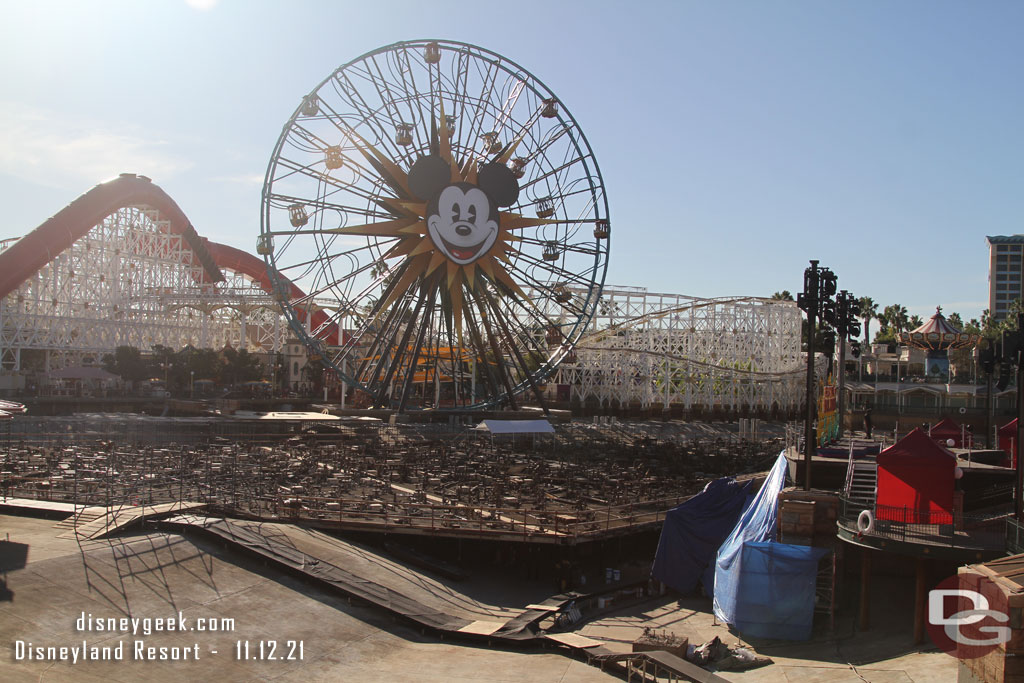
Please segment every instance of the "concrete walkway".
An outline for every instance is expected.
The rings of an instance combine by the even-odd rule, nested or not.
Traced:
[[[742,644],[753,648],[758,654],[772,658],[774,664],[744,672],[717,672],[729,681],[768,683],[825,683],[936,683],[957,681],[957,660],[927,644],[916,648],[912,642],[911,612],[906,604],[913,597],[912,581],[880,579],[872,609],[873,625],[869,631],[857,633],[851,615],[838,619],[835,633],[829,633],[827,627],[817,629],[811,640],[804,642],[762,639],[744,640],[713,617],[710,600],[702,598],[653,601],[617,612],[584,625],[579,632],[591,638],[603,641],[608,649],[626,652],[645,626],[687,637],[695,646],[717,637],[730,646]]]
[[[0,603],[0,679],[7,683],[26,681],[127,682],[141,680],[174,683],[191,680],[236,681],[430,681],[526,683],[536,681],[578,683],[616,680],[595,668],[553,652],[488,649],[438,641],[391,621],[377,610],[347,604],[347,600],[317,590],[210,543],[189,540],[175,534],[149,533],[81,543],[56,537],[52,520],[0,515],[0,532],[30,546],[28,566],[7,574],[7,587],[14,599]],[[84,638],[90,646],[113,646],[124,641],[125,661],[15,661],[16,641],[32,642],[34,646],[79,647]],[[83,614],[99,618],[176,618],[180,614],[188,624],[184,632],[116,633],[76,630],[76,621]],[[179,648],[167,652],[199,654],[199,661],[132,661],[135,641],[144,641],[144,647]],[[234,619],[233,625],[218,621],[223,631],[199,631],[199,619]],[[302,660],[279,659],[290,650],[287,641],[302,642]],[[265,656],[275,640],[275,660],[257,660],[261,640]],[[249,643],[250,660],[244,659],[244,644]]]
[[[351,606],[345,598],[323,592],[211,542],[170,533],[137,533],[120,538],[87,540],[60,538],[51,520],[0,515],[0,533],[9,532],[12,541],[30,544],[28,566],[7,575],[13,601],[0,602],[0,645],[9,651],[0,661],[0,680],[153,681],[209,680],[520,681],[614,681],[610,675],[560,654],[479,647],[443,642],[393,621],[378,608]],[[851,614],[839,619],[834,633],[820,628],[809,642],[759,640],[747,644],[776,662],[749,672],[719,672],[724,679],[735,681],[861,683],[956,681],[956,660],[942,652],[913,647],[908,605],[913,593],[904,579],[879,580],[872,607],[873,629],[858,634]],[[372,549],[286,524],[262,524],[259,531],[302,552],[360,573],[371,574],[433,608],[475,619],[505,619],[551,591],[545,584],[532,585],[497,575],[458,583],[431,576]],[[717,636],[731,646],[740,639],[712,617],[709,600],[659,598],[586,622],[575,632],[617,652],[628,652],[645,627],[681,634],[697,645]],[[78,646],[83,638],[98,645],[144,640],[148,646],[199,648],[200,662],[141,661],[79,662],[14,661],[14,641],[32,641],[35,645]],[[180,612],[192,625],[207,617],[234,619],[233,630],[138,635],[76,630],[75,620],[83,613],[105,618],[174,616]],[[238,654],[247,641],[253,658],[261,642],[303,642],[303,660],[247,661]]]

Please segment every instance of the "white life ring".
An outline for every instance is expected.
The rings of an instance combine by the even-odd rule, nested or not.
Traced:
[[[967,413],[966,407],[960,407],[959,410],[959,414],[963,415]]]
[[[859,514],[857,521],[857,528],[860,533],[870,533],[874,531],[875,526],[875,522],[873,514],[870,510],[865,509]]]

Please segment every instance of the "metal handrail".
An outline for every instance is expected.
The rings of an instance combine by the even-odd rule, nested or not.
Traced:
[[[863,508],[850,499],[841,496],[838,524],[859,537],[874,537],[916,544],[962,548],[1000,550],[1006,546],[1006,522],[1011,512],[997,511],[987,514],[966,514],[956,511],[952,512],[924,510],[908,507],[876,505],[873,511],[874,529],[861,531],[856,523]],[[1020,536],[1024,541],[1024,532]]]

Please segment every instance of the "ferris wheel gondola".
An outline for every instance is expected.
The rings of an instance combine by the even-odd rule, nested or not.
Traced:
[[[453,41],[425,40],[397,43],[368,53],[337,69],[302,99],[281,133],[266,173],[258,249],[275,281],[275,289],[291,327],[325,365],[362,392],[366,405],[399,407],[517,406],[516,395],[527,389],[541,396],[541,383],[576,344],[595,312],[607,266],[610,231],[606,194],[594,154],[569,110],[545,85],[509,59],[478,47]],[[564,297],[566,286],[587,292],[583,297]]]

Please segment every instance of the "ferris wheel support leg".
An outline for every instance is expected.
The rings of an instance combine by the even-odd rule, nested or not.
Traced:
[[[501,362],[502,355],[494,335],[488,318],[480,300],[476,300],[476,304],[480,311],[482,323],[487,334],[487,341],[496,360],[499,376],[505,388],[510,410],[514,411],[519,409],[515,398],[510,380],[507,370]]]
[[[506,342],[515,355],[527,378],[529,385],[535,394],[545,416],[549,416],[549,410],[540,390],[533,378],[533,374],[529,372],[526,363],[513,339],[507,324],[498,306],[496,306],[490,293],[486,293],[487,299],[493,311],[500,327],[505,336]]]
[[[390,402],[391,395],[389,389],[394,378],[397,369],[400,364],[403,357],[402,350],[406,349],[413,329],[413,325],[407,325],[399,345],[396,349],[385,378],[378,393],[377,400],[378,405],[384,406],[384,404],[386,394]],[[424,303],[424,299],[420,297],[413,314],[413,318],[417,319]]]
[[[417,337],[411,361],[407,370],[407,374],[406,379],[398,409],[399,414],[404,411],[408,400],[411,389],[415,379],[415,373],[420,355],[425,334],[427,329],[430,325],[432,319],[435,300],[431,299],[426,314],[422,321]]]
[[[466,315],[467,329],[469,330],[475,349],[484,349],[482,337],[472,307],[466,307]],[[484,371],[482,376],[487,389],[493,396],[499,393],[497,386],[499,384],[494,376],[490,363],[484,358],[483,367]],[[472,390],[471,403],[476,400],[475,367],[474,368],[474,382]],[[476,366],[475,360],[473,365]]]

